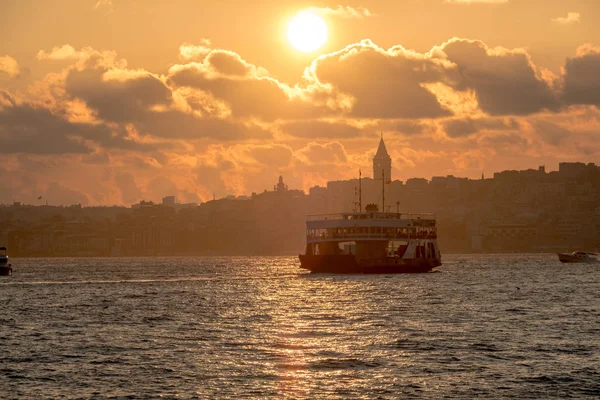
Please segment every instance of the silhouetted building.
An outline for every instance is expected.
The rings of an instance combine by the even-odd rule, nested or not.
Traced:
[[[167,196],[162,198],[162,203],[164,206],[175,207],[176,201],[176,200],[175,196]]]
[[[277,185],[274,186],[274,191],[279,192],[287,191],[288,190],[288,186],[283,182],[283,177],[279,175],[279,179]]]
[[[383,173],[385,181],[391,181],[391,158],[388,154],[383,138],[381,138],[377,151],[373,159],[373,179],[381,179]]]

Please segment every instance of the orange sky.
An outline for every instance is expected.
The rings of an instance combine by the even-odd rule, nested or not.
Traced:
[[[356,176],[359,167],[369,172],[381,131],[393,160],[393,179],[451,174],[474,178],[500,170],[534,168],[545,163],[547,170],[556,169],[559,161],[599,162],[600,148],[600,25],[600,2],[580,0],[419,0],[358,2],[258,1],[61,0],[56,2],[25,0],[0,4],[0,176],[4,184],[0,202],[19,201],[36,204],[40,195],[51,204],[129,205],[142,199],[159,201],[163,196],[175,194],[181,202],[201,200],[270,189],[282,173],[290,188],[301,188]],[[329,30],[329,41],[315,53],[301,53],[288,44],[285,26],[298,11],[310,8],[324,18]]]

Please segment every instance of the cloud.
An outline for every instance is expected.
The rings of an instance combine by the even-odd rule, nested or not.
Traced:
[[[494,131],[511,130],[515,130],[519,129],[519,124],[515,119],[486,118],[475,119],[469,118],[462,119],[450,119],[442,122],[442,125],[447,136],[451,138],[455,138],[472,135],[482,130]]]
[[[570,24],[580,23],[580,14],[577,12],[568,12],[566,17],[561,17],[553,18],[551,21],[560,25],[572,25]]]
[[[518,49],[512,50],[500,48],[491,49],[481,41],[454,38],[438,48],[451,62],[455,63],[460,76],[454,88],[458,90],[474,90],[480,109],[491,115],[526,115],[546,110],[557,111],[561,106],[556,94],[548,83],[539,76],[535,67],[526,52]]]
[[[205,57],[211,50],[211,41],[205,38],[199,39],[199,44],[193,44],[185,43],[180,46],[179,50],[180,58],[186,61],[198,60],[202,61]]]
[[[379,121],[375,130],[378,132],[381,131],[390,131],[398,133],[404,135],[408,136],[417,135],[432,130],[430,126],[426,123],[421,121],[411,120],[387,120],[385,121]]]
[[[569,130],[555,123],[549,121],[543,120],[533,121],[533,126],[535,130],[543,141],[553,146],[559,146],[563,144],[568,137],[572,135]]]
[[[125,60],[117,58],[117,53],[114,51],[100,51],[90,47],[84,47],[78,50],[68,44],[53,47],[51,51],[39,50],[36,56],[38,60],[78,61],[68,69],[77,69],[79,70],[90,69],[126,68],[127,64]]]
[[[195,168],[194,171],[195,182],[201,186],[202,198],[207,200],[212,198],[214,194],[218,194],[221,198],[227,191],[226,180],[225,175],[230,169],[234,168],[234,164],[226,161],[222,161],[215,164],[209,163],[202,163]]]
[[[577,56],[573,58],[567,59],[564,69],[563,89],[562,98],[568,104],[575,104],[600,106],[600,81],[598,78],[598,71],[600,71],[600,48],[595,48],[590,45],[586,45],[580,47],[577,51]]]
[[[53,47],[53,48],[49,53],[43,50],[39,50],[36,56],[37,60],[58,60],[79,59],[82,53],[74,49],[71,45],[65,44],[65,45]]]
[[[89,153],[90,149],[82,142],[82,138],[88,136],[95,136],[99,134],[109,134],[105,127],[98,127],[86,124],[72,124],[53,114],[48,109],[36,108],[27,104],[17,104],[14,99],[10,99],[13,105],[0,108],[0,143],[3,153],[61,154],[70,153]]]
[[[213,68],[215,72],[223,76],[241,77],[240,78],[251,76],[249,74],[256,74],[257,72],[255,67],[244,60],[236,53],[234,52],[222,50],[216,50],[209,53],[205,59],[205,63]]]
[[[283,124],[281,128],[286,133],[295,137],[306,138],[352,138],[364,136],[365,132],[358,128],[342,122],[332,122],[312,120],[313,121],[297,121]]]
[[[266,75],[266,71],[248,63],[235,53],[223,50],[211,50],[201,62],[190,62],[186,64],[178,64],[170,68],[167,78],[167,84],[174,89],[187,88],[192,88],[206,94],[227,107],[228,111],[233,119],[247,119],[258,118],[269,121],[277,119],[296,118],[312,118],[329,114],[346,106],[326,89],[316,84],[311,87],[291,87],[280,82],[276,79]],[[220,108],[219,103],[214,106]]]
[[[348,6],[337,5],[337,8],[323,7],[309,7],[306,11],[316,14],[324,16],[330,16],[344,18],[360,18],[371,17],[376,16],[367,9],[362,7],[355,8]]]
[[[152,151],[158,148],[169,148],[170,146],[158,143],[154,144],[136,141],[124,128],[102,124],[79,122],[71,122],[47,109],[34,106],[28,103],[15,103],[11,106],[0,108],[0,146],[4,153],[23,153],[52,155],[61,154],[90,154],[95,146],[113,149],[133,150],[143,152]]]
[[[114,9],[114,5],[112,0],[97,0],[96,5],[95,3],[94,9],[105,9],[109,12],[112,12]]]
[[[137,133],[166,139],[210,137],[221,140],[235,140],[253,137],[269,138],[270,134],[258,126],[225,119],[211,117],[206,113],[195,113],[188,104],[183,104],[189,109],[183,109],[175,104],[172,89],[160,77],[146,71],[115,68],[108,69],[97,68],[93,69],[71,69],[65,80],[65,87],[67,95],[81,100],[103,121],[122,125],[133,124]],[[226,60],[219,66],[232,74],[242,72]],[[185,103],[185,97],[181,100]]]
[[[248,155],[259,163],[270,168],[279,168],[288,167],[292,161],[293,155],[292,149],[289,146],[281,144],[272,144],[266,145],[251,145],[247,146],[246,151]]]
[[[379,132],[383,132],[398,175],[402,179],[416,175],[481,172],[479,165],[499,169],[503,163],[516,157],[557,160],[558,155],[593,157],[600,149],[596,143],[600,117],[596,107],[600,104],[600,88],[595,75],[600,68],[600,50],[588,45],[580,47],[557,77],[541,73],[523,49],[491,48],[481,41],[455,38],[424,53],[408,50],[399,45],[384,49],[367,40],[314,59],[297,85],[289,85],[231,50],[213,48],[208,39],[180,46],[174,65],[164,75],[130,67],[115,52],[61,45],[39,53],[39,60],[64,60],[47,66],[63,69],[33,83],[21,92],[0,91],[0,145],[5,155],[0,175],[31,184],[11,185],[10,192],[33,199],[44,193],[46,182],[59,182],[65,188],[85,193],[89,204],[108,202],[131,204],[143,198],[161,201],[158,195],[174,194],[183,199],[210,199],[214,190],[219,198],[227,194],[246,194],[272,187],[280,173],[292,189],[355,175],[356,169],[370,167]],[[73,193],[62,197],[65,202],[86,201]],[[150,189],[155,186],[163,188],[154,194]]]
[[[509,2],[509,0],[445,0],[445,3],[456,4],[504,4]]]
[[[445,81],[451,76],[453,67],[444,60],[406,50],[399,46],[383,50],[367,39],[359,43],[348,46],[340,51],[317,58],[305,72],[307,79],[333,88],[351,97],[352,108],[348,115],[360,118],[434,118],[451,115],[449,111],[443,108],[432,93],[422,86],[426,83]]]
[[[331,164],[338,165],[345,164],[348,160],[348,156],[343,146],[338,142],[331,142],[322,144],[314,142],[310,142],[307,146],[297,151],[296,156],[303,162],[309,165],[326,165]]]
[[[157,76],[143,71],[135,73],[125,70],[85,69],[87,70],[71,70],[68,74],[65,81],[65,89],[69,95],[83,100],[92,109],[97,112],[99,118],[110,121],[121,122],[135,121],[143,116],[154,106],[169,106],[172,101],[172,92]]]
[[[8,74],[12,78],[16,77],[20,75],[20,68],[16,60],[9,56],[0,56],[0,72],[4,72]]]
[[[515,148],[525,149],[529,146],[529,142],[526,138],[519,134],[515,133],[503,133],[495,135],[488,135],[483,137],[479,140],[479,144],[486,147],[490,147],[496,150],[501,149],[506,149],[509,151]]]

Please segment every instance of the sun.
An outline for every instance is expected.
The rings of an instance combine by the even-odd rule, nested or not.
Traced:
[[[323,46],[327,40],[328,34],[326,24],[322,18],[307,11],[300,11],[289,23],[287,31],[287,37],[292,46],[298,50],[304,52],[312,52]]]

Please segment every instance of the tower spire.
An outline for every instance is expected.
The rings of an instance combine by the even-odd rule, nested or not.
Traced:
[[[383,179],[387,181],[391,180],[391,158],[388,153],[385,145],[383,137],[383,133],[381,133],[381,137],[377,151],[373,159],[373,179],[380,179],[383,174]]]

